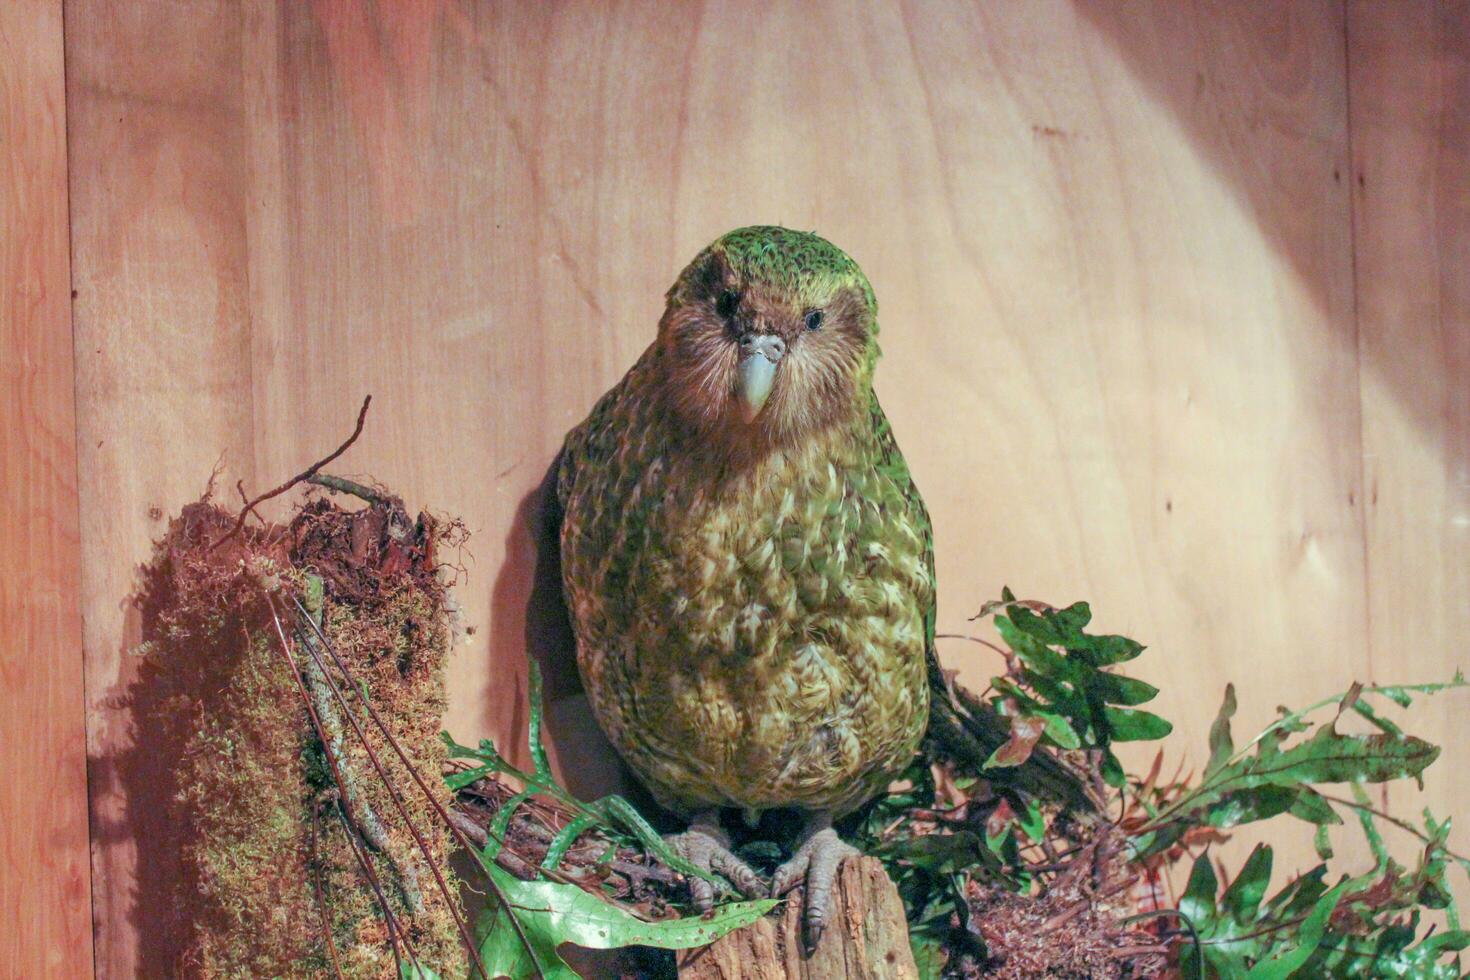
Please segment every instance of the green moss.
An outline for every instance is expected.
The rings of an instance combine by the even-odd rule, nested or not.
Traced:
[[[292,599],[305,593],[306,573],[331,559],[363,570],[374,587],[364,592],[326,587],[324,631],[379,714],[444,805],[449,797],[438,778],[445,752],[437,736],[444,708],[443,668],[452,638],[446,594],[431,570],[434,525],[419,523],[426,545],[406,563],[370,567],[384,555],[345,550],[352,534],[330,535],[362,519],[319,501],[302,510],[290,530],[248,532],[216,551],[211,548],[232,520],[209,505],[193,505],[174,521],[148,569],[138,601],[143,612],[145,665],[134,693],[139,753],[155,753],[152,765],[172,772],[165,825],[175,835],[180,876],[143,884],[172,893],[139,906],[174,910],[172,966],[179,972],[208,977],[330,975],[327,929],[344,977],[395,977],[395,961],[382,911],[351,847],[329,767],[271,618],[273,610],[290,634]],[[420,960],[447,976],[463,973],[464,957],[450,908],[388,791],[350,725],[346,725],[340,767],[349,772],[386,832],[387,847],[369,856],[396,919],[405,925]],[[448,872],[448,831],[356,698],[353,712],[454,894],[457,886]],[[412,867],[421,880],[422,908],[409,908],[399,870]],[[300,664],[309,654],[305,644],[295,641],[291,649]]]

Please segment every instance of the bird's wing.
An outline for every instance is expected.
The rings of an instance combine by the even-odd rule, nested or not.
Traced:
[[[568,432],[560,456],[556,480],[556,495],[561,511],[565,512],[576,488],[579,475],[589,470],[604,466],[608,463],[608,458],[615,449],[618,426],[617,413],[630,377],[626,375],[600,398],[584,421]]]
[[[924,614],[926,653],[931,699],[929,739],[957,762],[978,774],[993,751],[1009,739],[1009,724],[993,708],[944,674],[936,650],[937,583]],[[936,582],[933,532],[931,519],[875,393],[870,402],[871,421],[877,444],[877,468],[898,487],[910,525],[916,528],[922,537],[925,564],[931,584]],[[1037,749],[1024,766],[986,773],[994,779],[1014,782],[1014,788],[1033,795],[1055,800],[1082,810],[1093,809],[1082,779],[1068,766],[1043,749]]]
[[[937,669],[935,641],[937,606],[933,589],[935,581],[935,562],[932,524],[924,502],[913,481],[909,468],[893,434],[891,426],[874,392],[870,401],[870,416],[877,447],[876,469],[895,485],[904,504],[906,522],[920,534],[923,547],[923,559],[931,588],[930,599],[924,612],[925,639],[927,655],[932,671]]]

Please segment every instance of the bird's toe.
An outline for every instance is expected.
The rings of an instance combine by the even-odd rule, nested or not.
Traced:
[[[759,877],[746,863],[730,851],[727,840],[717,828],[696,824],[684,832],[668,836],[666,840],[677,854],[701,870],[721,877],[731,885],[738,894],[746,898],[765,897],[766,889]],[[691,876],[689,882],[691,897],[697,909],[706,911],[713,907],[716,895],[716,885],[709,880]]]
[[[801,844],[791,858],[776,871],[772,885],[772,895],[783,895],[799,884],[805,883],[803,923],[803,937],[808,952],[815,949],[830,918],[833,890],[839,868],[845,858],[859,855],[861,851],[840,839],[835,830],[828,827],[814,833]]]

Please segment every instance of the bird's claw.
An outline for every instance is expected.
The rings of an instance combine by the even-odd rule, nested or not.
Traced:
[[[716,824],[695,822],[684,833],[666,836],[666,841],[676,853],[696,867],[724,878],[742,897],[753,898],[767,897],[767,889],[756,873],[729,849],[729,840]],[[713,908],[716,885],[707,880],[690,876],[689,883],[693,904],[702,912]]]
[[[771,895],[783,895],[805,882],[803,938],[808,952],[814,951],[826,927],[831,911],[832,891],[842,860],[861,854],[858,849],[843,841],[830,826],[825,826],[806,837],[789,860],[778,868],[772,880]]]

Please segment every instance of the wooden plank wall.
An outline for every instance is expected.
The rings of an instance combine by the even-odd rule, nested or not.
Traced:
[[[77,590],[79,550],[67,222],[67,161],[61,8],[45,0],[0,3],[0,570],[0,919],[0,977],[81,977],[89,974],[92,962],[81,621]]]
[[[1401,7],[1354,1],[1348,19],[1359,356],[1363,426],[1361,453],[1366,500],[1367,622],[1372,669],[1377,677],[1442,675],[1470,664],[1470,355],[1470,3],[1415,4]],[[1438,703],[1419,720],[1424,735],[1446,746],[1447,761],[1428,773],[1426,797],[1440,814],[1454,814],[1462,823],[1458,841],[1470,841],[1463,827],[1470,804],[1464,749],[1470,731],[1464,701]],[[1415,814],[1424,803],[1411,788],[1395,788],[1387,800],[1398,811]]]
[[[541,602],[534,518],[538,486],[563,434],[650,341],[668,281],[702,244],[735,224],[772,221],[821,230],[863,262],[881,297],[886,352],[878,385],[937,523],[942,629],[955,632],[1002,584],[1050,600],[1092,599],[1101,624],[1151,643],[1141,666],[1181,731],[1170,749],[1196,762],[1224,682],[1239,684],[1242,727],[1360,679],[1436,679],[1462,665],[1470,618],[1470,188],[1470,30],[1464,2],[1278,4],[1030,2],[839,4],[631,4],[215,0],[138,4],[67,0],[65,33],[81,556],[98,976],[126,976],[160,963],[168,938],[149,932],[148,880],[171,866],[149,817],[146,736],[125,708],[139,626],[126,601],[150,541],[220,466],[217,489],[270,486],[340,441],[363,394],[375,394],[368,430],[342,470],[381,478],[416,504],[463,516],[476,533],[461,601],[477,631],[452,665],[449,727],[462,737],[520,735],[527,638],[549,656],[563,640]],[[557,680],[556,752],[579,772],[606,772],[566,677]],[[1394,807],[1464,812],[1470,799],[1451,761],[1421,796],[1395,793]],[[52,435],[70,430],[70,402],[0,401]],[[1418,725],[1456,746],[1464,700],[1429,703]],[[5,10],[4,30],[59,30],[53,3]],[[31,646],[22,669],[75,672],[77,664]],[[64,444],[49,444],[58,504],[70,499]],[[993,667],[959,644],[945,653],[975,678]],[[55,88],[56,58],[17,65]],[[16,103],[7,75],[5,119],[42,112]],[[75,541],[75,508],[47,532]],[[58,725],[74,689],[52,689]],[[22,278],[5,251],[6,290]]]

